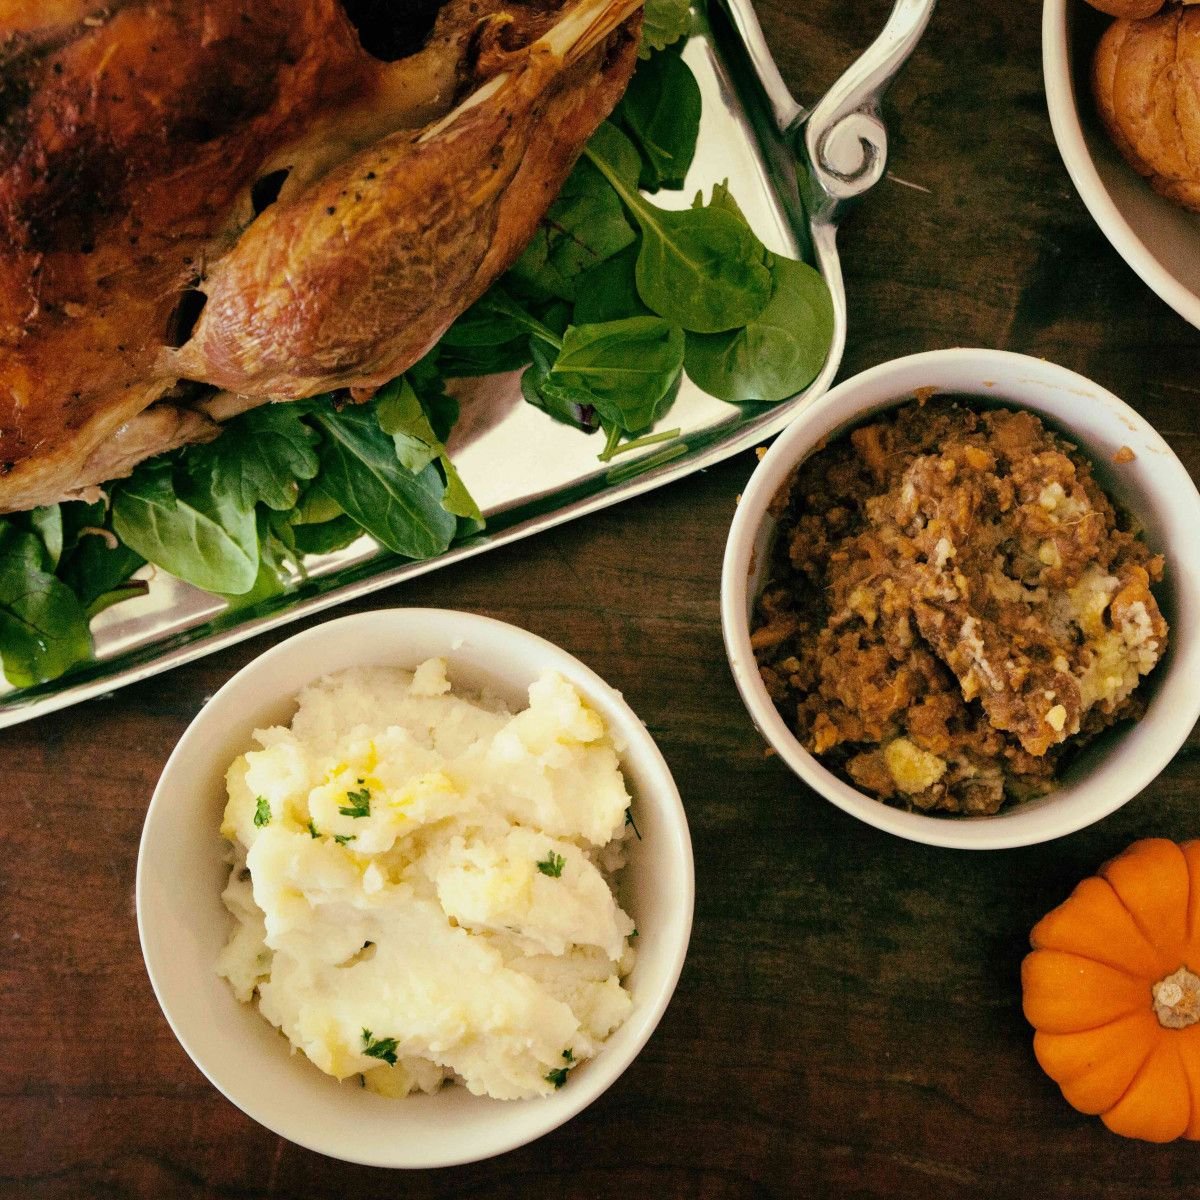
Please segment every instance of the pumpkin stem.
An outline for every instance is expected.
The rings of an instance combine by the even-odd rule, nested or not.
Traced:
[[[1152,986],[1155,1013],[1161,1025],[1169,1029],[1182,1029],[1200,1022],[1200,979],[1183,965],[1178,970]]]

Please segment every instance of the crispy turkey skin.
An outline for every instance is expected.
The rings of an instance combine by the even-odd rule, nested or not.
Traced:
[[[641,0],[447,0],[419,49],[389,62],[368,53],[339,0],[133,0],[22,2],[0,8],[0,511],[26,510],[127,472],[144,456],[218,434],[211,404],[193,403],[206,384],[237,396],[225,411],[347,387],[369,390],[409,367],[519,255],[592,132],[617,102],[634,67]]]

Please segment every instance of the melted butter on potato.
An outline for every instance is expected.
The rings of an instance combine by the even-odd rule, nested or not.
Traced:
[[[412,673],[386,668],[354,669],[325,679],[303,691],[293,724],[256,732],[258,746],[229,767],[223,833],[233,845],[233,871],[223,897],[235,924],[217,967],[241,1000],[252,1002],[319,1068],[341,1079],[362,1074],[365,1085],[388,1096],[435,1090],[448,1078],[496,1098],[520,1098],[553,1092],[565,1068],[592,1055],[629,1013],[631,999],[621,982],[632,966],[632,922],[613,896],[609,874],[622,864],[627,796],[615,746],[602,721],[570,683],[546,673],[529,688],[529,707],[514,716],[495,699],[457,697],[450,688],[444,661],[432,658]]]

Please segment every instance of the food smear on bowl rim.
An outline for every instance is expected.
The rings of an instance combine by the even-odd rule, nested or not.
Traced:
[[[548,1095],[561,1087],[577,1064],[594,1056],[631,1011],[632,997],[623,982],[634,964],[634,924],[613,895],[613,879],[624,864],[630,800],[619,766],[619,745],[576,688],[556,672],[545,672],[529,687],[529,706],[514,714],[495,696],[455,694],[443,659],[433,658],[410,671],[389,667],[353,668],[306,686],[291,724],[255,731],[259,748],[238,757],[227,773],[228,800],[220,832],[231,842],[232,871],[223,898],[235,921],[216,971],[321,1070],[391,1097],[436,1090],[447,1080],[500,1100]]]
[[[765,686],[780,713],[806,749],[865,793],[914,811],[984,815],[1051,791],[1071,755],[1107,727],[1144,710],[1139,684],[1166,651],[1167,626],[1151,590],[1165,568],[1095,481],[1089,461],[1030,412],[1001,409],[978,412],[951,397],[910,403],[867,421],[802,462],[771,505],[778,527],[768,578],[756,607],[750,638]]]

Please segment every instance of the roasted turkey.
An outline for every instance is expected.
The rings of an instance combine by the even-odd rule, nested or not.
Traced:
[[[69,496],[124,473],[150,454],[217,435],[220,419],[256,404],[350,387],[360,397],[412,365],[519,255],[594,129],[616,104],[634,67],[642,0],[67,0],[0,0],[0,511],[21,510]]]

